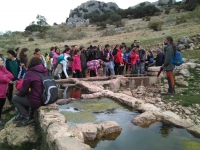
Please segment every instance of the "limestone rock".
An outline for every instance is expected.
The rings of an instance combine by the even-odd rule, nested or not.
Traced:
[[[65,136],[66,137],[60,137],[55,140],[56,149],[59,150],[89,150],[91,149],[90,146],[83,143],[79,140],[73,137],[69,137]]]
[[[108,134],[120,131],[122,130],[118,123],[114,121],[110,121],[100,124],[102,128],[102,133],[104,134]]]
[[[184,76],[190,76],[190,73],[188,69],[182,69],[182,71],[181,69],[179,73],[183,75]]]
[[[132,123],[138,126],[147,126],[151,124],[156,121],[156,118],[151,112],[147,111],[139,115],[132,120]]]
[[[0,131],[0,143],[3,144],[7,144],[12,147],[14,147],[22,145],[24,143],[29,142],[33,143],[36,142],[36,138],[35,129],[33,125],[29,125],[21,127],[16,127],[16,125],[11,123],[12,122],[12,118],[7,124],[4,129]]]
[[[185,64],[187,65],[191,68],[194,68],[198,65],[195,63],[189,62]]]
[[[175,76],[175,81],[180,85],[190,86],[188,85],[190,84],[186,81],[184,81],[184,77],[182,76]]]
[[[161,67],[148,67],[148,71],[153,72],[159,72]]]

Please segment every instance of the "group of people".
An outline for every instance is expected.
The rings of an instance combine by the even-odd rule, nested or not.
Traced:
[[[4,122],[1,118],[2,109],[5,103],[7,97],[10,103],[16,107],[19,113],[17,117],[12,121],[19,126],[23,126],[33,122],[33,115],[32,113],[35,108],[39,108],[42,104],[41,97],[43,91],[42,78],[36,73],[41,73],[45,76],[52,74],[56,79],[63,78],[68,78],[71,73],[73,78],[85,78],[88,73],[90,77],[94,77],[100,75],[98,70],[101,66],[103,69],[103,76],[128,74],[128,70],[132,74],[144,74],[148,67],[154,65],[163,67],[166,72],[169,85],[168,93],[175,93],[174,86],[173,72],[174,66],[170,61],[170,58],[173,57],[175,50],[172,37],[168,36],[163,43],[167,45],[164,50],[164,54],[159,48],[156,52],[157,54],[155,59],[151,51],[146,51],[139,46],[135,39],[134,43],[128,48],[125,43],[111,47],[108,43],[103,49],[101,45],[95,46],[90,46],[86,49],[83,45],[78,48],[75,44],[71,48],[66,44],[62,53],[57,46],[50,48],[50,52],[43,56],[40,49],[36,48],[30,59],[28,59],[28,48],[17,48],[16,51],[12,50],[7,50],[7,56],[6,60],[0,52],[0,72],[1,76],[0,81],[0,88],[2,89],[0,92],[0,125]],[[14,84],[22,80],[21,86],[18,89],[17,95],[13,97]],[[49,70],[47,69],[49,62]]]

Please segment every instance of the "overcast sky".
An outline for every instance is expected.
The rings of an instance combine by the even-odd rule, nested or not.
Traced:
[[[70,9],[74,9],[82,3],[86,2],[88,0],[35,0],[1,0],[0,17],[0,31],[4,32],[9,30],[14,31],[24,31],[25,27],[29,25],[32,21],[36,21],[36,18],[37,14],[44,16],[47,20],[47,22],[51,25],[55,22],[59,24],[60,23],[65,22],[66,19],[69,15]],[[119,7],[124,9],[137,4],[146,1],[144,0],[104,0],[104,2],[113,2],[117,3]],[[149,2],[154,2],[157,0],[149,0]]]

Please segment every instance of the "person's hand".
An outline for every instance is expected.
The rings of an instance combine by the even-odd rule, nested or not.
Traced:
[[[73,73],[76,73],[74,70]]]
[[[13,84],[13,81],[12,80],[8,83]]]
[[[106,60],[109,60],[110,57],[108,56],[107,55]]]

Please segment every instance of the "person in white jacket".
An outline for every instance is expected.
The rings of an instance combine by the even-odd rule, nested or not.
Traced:
[[[61,76],[60,74],[63,72],[61,71],[63,71],[67,79],[69,77],[67,73],[67,69],[68,63],[69,61],[73,61],[73,58],[72,58],[67,55],[60,55],[59,58],[60,56],[62,60],[59,62],[58,63],[58,64],[54,73],[54,76],[59,78],[60,80]]]

